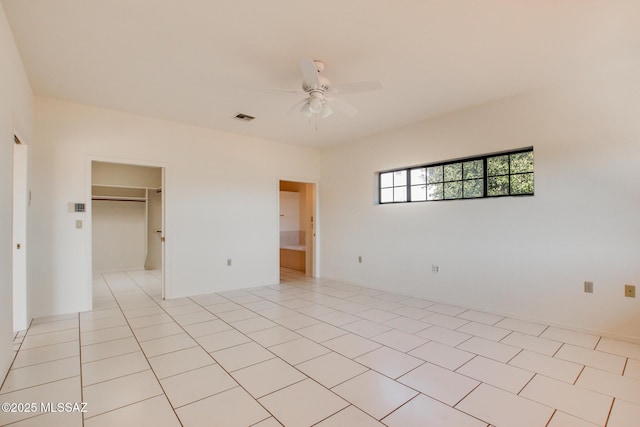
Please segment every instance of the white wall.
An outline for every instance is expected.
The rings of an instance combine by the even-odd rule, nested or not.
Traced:
[[[146,254],[146,208],[144,202],[119,201],[103,201],[97,200],[92,202],[92,263],[94,272],[117,271],[144,269]]]
[[[639,63],[616,66],[554,87],[473,108],[322,151],[321,199],[323,276],[476,308],[640,340],[640,300],[623,297],[624,283],[640,284],[640,69]],[[534,146],[535,168],[535,197],[524,197],[385,205],[374,205],[376,171],[519,148]],[[594,294],[583,294],[583,281],[595,281]],[[440,274],[431,273],[431,264],[439,264]],[[363,256],[363,264],[357,264],[357,256]]]
[[[12,305],[12,180],[13,134],[17,131],[23,140],[30,141],[32,134],[32,113],[33,101],[32,92],[3,9],[0,4],[0,77],[0,135],[0,377],[3,378],[10,365],[13,354],[12,350],[13,330]]]
[[[317,150],[294,146],[129,114],[44,98],[35,97],[35,136],[32,145],[32,209],[34,218],[30,231],[34,240],[29,262],[39,267],[31,273],[31,281],[39,286],[30,294],[34,316],[90,309],[90,269],[82,266],[90,266],[90,214],[73,214],[67,211],[68,202],[87,201],[91,159],[106,161],[127,160],[165,166],[166,261],[167,298],[276,283],[279,277],[278,256],[278,217],[279,175],[302,180],[317,180],[319,175],[319,154]],[[78,231],[74,225],[78,215],[84,215],[87,227]],[[234,259],[231,267],[225,266],[228,258]]]

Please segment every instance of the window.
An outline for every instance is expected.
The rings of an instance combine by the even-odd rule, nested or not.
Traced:
[[[390,203],[447,200],[523,195],[534,195],[533,148],[528,148],[515,151],[415,167],[383,172],[379,174],[380,204]]]

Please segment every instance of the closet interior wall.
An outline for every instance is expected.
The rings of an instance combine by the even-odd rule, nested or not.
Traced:
[[[95,272],[161,268],[162,184],[162,168],[93,161],[92,166],[92,267]]]

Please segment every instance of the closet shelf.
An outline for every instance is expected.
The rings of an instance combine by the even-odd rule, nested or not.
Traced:
[[[120,201],[141,202],[146,202],[147,199],[144,197],[132,197],[110,196],[97,196],[96,195],[92,196],[92,201]]]

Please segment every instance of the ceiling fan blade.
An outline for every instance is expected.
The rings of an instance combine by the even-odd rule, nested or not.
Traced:
[[[308,104],[308,98],[306,98],[296,103],[296,104],[291,107],[287,113],[288,115],[292,114],[297,111],[300,107],[304,108],[305,105]]]
[[[365,81],[339,85],[334,85],[331,90],[331,93],[342,94],[358,93],[379,90],[383,88],[381,82],[377,81]]]
[[[308,93],[304,91],[297,89],[274,88],[273,88],[261,88],[257,90],[264,91],[268,91],[283,92],[299,94],[304,95]]]
[[[321,86],[319,75],[313,60],[309,59],[300,59],[300,66],[304,80],[308,85],[316,88],[320,88]]]
[[[358,110],[354,107],[345,101],[338,98],[331,98],[326,100],[328,101],[334,109],[348,116],[352,117],[358,114]]]
[[[326,103],[323,106],[323,108],[320,114],[323,119],[331,115],[333,112],[332,108]]]

